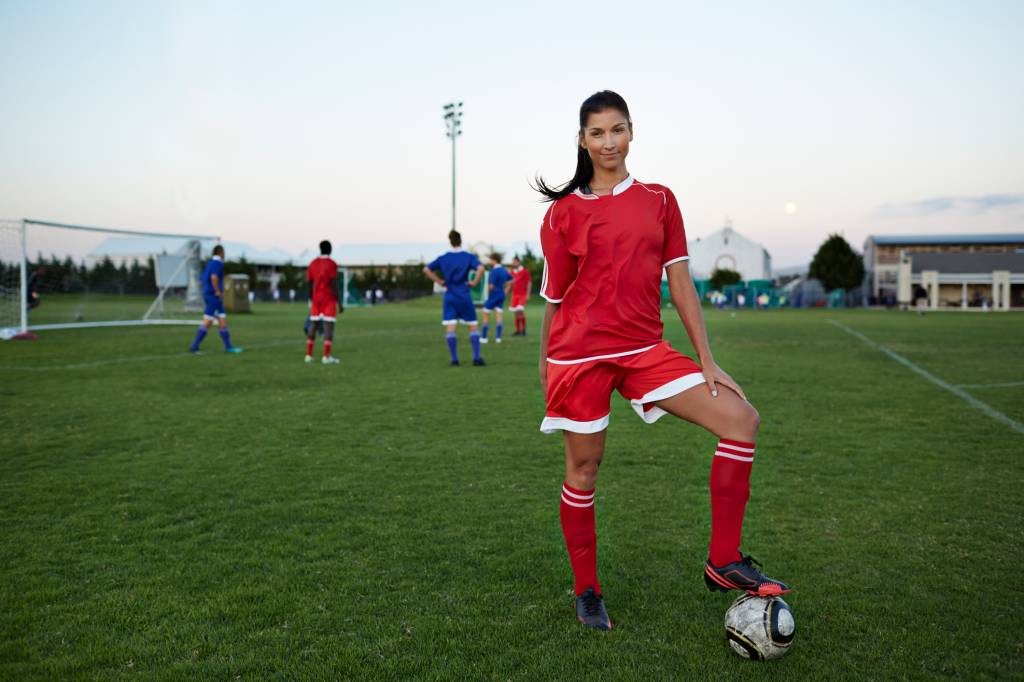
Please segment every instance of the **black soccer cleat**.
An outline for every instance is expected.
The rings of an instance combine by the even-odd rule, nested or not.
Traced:
[[[610,631],[613,627],[606,610],[602,596],[596,593],[593,587],[588,589],[576,598],[575,605],[577,618],[584,627],[599,630]]]
[[[476,366],[486,366],[486,364],[482,358],[478,358],[473,360],[473,365]]]
[[[460,365],[460,362],[457,360],[453,360],[450,362],[450,366],[456,367]]]
[[[790,588],[783,582],[769,578],[753,565],[762,566],[753,557],[741,554],[741,560],[719,567],[713,566],[709,560],[705,563],[704,572],[704,580],[708,589],[714,592],[723,592],[735,589],[744,591],[751,595],[764,597],[781,595],[790,592]]]

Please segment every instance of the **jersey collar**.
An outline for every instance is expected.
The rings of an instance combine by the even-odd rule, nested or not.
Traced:
[[[221,261],[223,260],[221,256],[217,255],[213,255],[215,256],[212,256],[212,260]]]
[[[629,175],[612,189],[611,196],[617,196],[621,194],[631,187],[635,180]],[[597,195],[593,194],[588,185],[586,188],[587,192],[583,192],[579,187],[574,192],[578,197],[590,200],[601,198]]]
[[[461,246],[459,247],[451,247],[450,252],[457,253],[462,251],[463,250]]]

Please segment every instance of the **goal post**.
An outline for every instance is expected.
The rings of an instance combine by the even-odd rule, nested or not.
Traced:
[[[44,330],[134,325],[195,324],[202,305],[199,284],[202,259],[207,258],[219,238],[215,236],[143,231],[69,224],[29,219],[0,221],[0,337],[9,338],[19,333]]]

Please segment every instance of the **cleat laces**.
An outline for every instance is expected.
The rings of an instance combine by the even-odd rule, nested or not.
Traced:
[[[600,598],[591,590],[589,590],[581,596],[583,609],[588,618],[600,615]]]

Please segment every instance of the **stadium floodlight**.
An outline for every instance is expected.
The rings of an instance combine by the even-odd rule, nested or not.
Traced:
[[[462,110],[463,103],[461,101],[449,103],[443,106],[444,118],[446,125],[446,135],[452,142],[452,164],[451,168],[452,176],[452,220],[451,229],[456,230],[456,141],[458,137],[462,135],[461,122],[463,113]]]
[[[85,226],[37,220],[0,220],[0,339],[32,331],[70,328],[154,324],[195,324],[201,305],[198,279],[202,259],[219,240],[216,236],[164,233]]]

